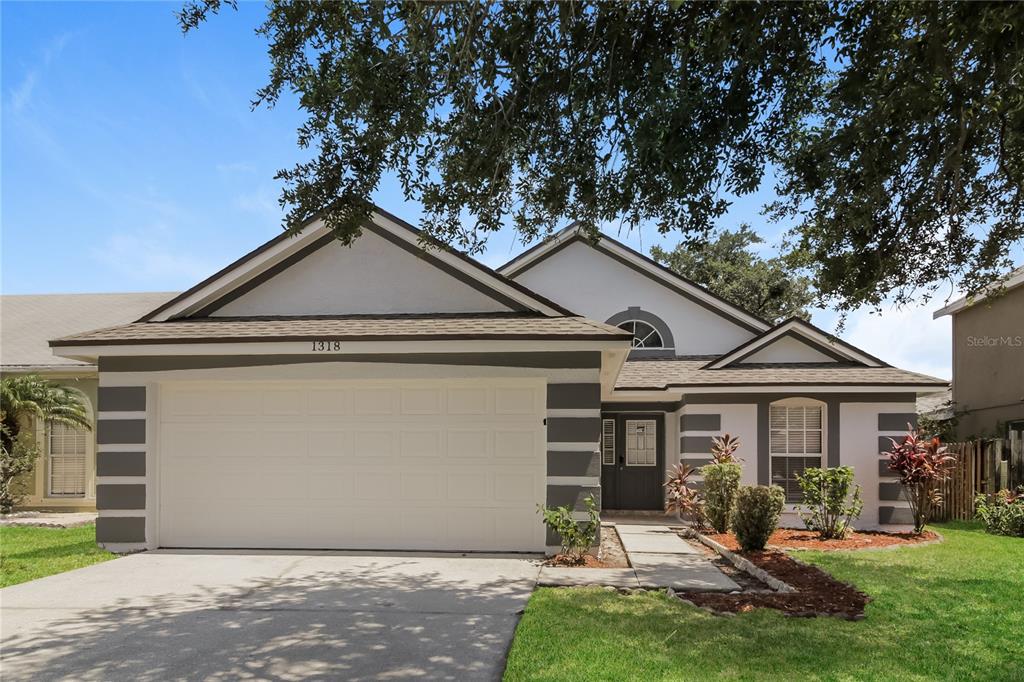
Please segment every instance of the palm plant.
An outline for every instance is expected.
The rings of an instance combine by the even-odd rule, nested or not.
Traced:
[[[28,425],[31,418],[58,423],[91,431],[91,425],[86,407],[77,393],[65,387],[35,375],[0,378],[0,512],[6,513],[11,511],[18,497],[14,489],[16,479],[31,472],[35,466],[36,453],[34,445],[30,438],[23,437],[22,429]]]

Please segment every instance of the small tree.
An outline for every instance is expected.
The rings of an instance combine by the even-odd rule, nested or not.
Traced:
[[[859,517],[863,507],[861,496],[861,486],[853,485],[854,477],[854,470],[848,466],[828,468],[809,468],[796,476],[802,492],[803,504],[797,507],[797,512],[809,530],[815,530],[821,539],[844,538],[851,526],[851,521]],[[807,506],[807,514],[803,511]]]
[[[538,512],[543,516],[543,522],[559,536],[561,553],[570,558],[573,563],[583,563],[583,558],[597,540],[600,523],[598,505],[591,494],[584,499],[589,519],[585,522],[577,521],[573,516],[573,510],[567,505],[554,508],[549,508],[542,505],[538,505]]]
[[[88,430],[92,429],[87,411],[78,394],[64,387],[35,375],[26,375],[0,379],[0,489],[0,512],[9,513],[21,497],[18,487],[18,479],[31,473],[34,468],[37,452],[27,427],[33,420],[54,422]]]
[[[776,528],[785,502],[785,494],[782,488],[774,485],[768,486],[740,486],[736,493],[735,504],[731,518],[731,526],[743,551],[759,551],[764,549],[769,538]]]
[[[666,491],[666,511],[675,514],[681,522],[685,515],[690,519],[692,526],[698,530],[703,530],[706,526],[705,504],[703,498],[698,490],[690,485],[690,477],[697,471],[692,467],[685,464],[680,464],[675,466],[665,485]]]
[[[727,433],[712,440],[711,453],[711,463],[700,468],[700,472],[704,480],[704,495],[706,516],[711,526],[719,533],[727,532],[731,516],[734,499],[742,472],[741,460],[735,455],[740,446],[740,441]]]
[[[889,468],[899,474],[900,482],[907,494],[914,520],[914,532],[920,535],[931,516],[933,509],[943,502],[939,488],[940,483],[948,478],[955,464],[955,458],[946,454],[946,449],[938,437],[926,438],[908,423],[908,434],[899,442],[891,438],[892,450],[881,453],[889,458]]]

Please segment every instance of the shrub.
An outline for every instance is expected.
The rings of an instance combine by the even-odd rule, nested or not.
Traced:
[[[732,462],[725,463],[713,463],[701,467],[700,472],[704,480],[704,488],[703,493],[707,520],[717,533],[725,533],[728,529],[729,521],[742,470],[739,464]]]
[[[746,551],[763,550],[771,534],[777,527],[785,500],[785,492],[780,486],[742,486],[736,491],[734,508],[731,518],[732,528],[742,549]]]
[[[673,470],[665,484],[666,492],[666,512],[675,513],[680,520],[685,516],[689,518],[693,527],[698,530],[702,530],[706,527],[705,504],[702,496],[696,488],[690,487],[690,478],[695,472],[694,468],[685,464],[678,464]]]
[[[848,466],[830,468],[808,468],[801,474],[795,475],[802,492],[803,504],[797,507],[797,511],[807,528],[817,532],[821,539],[844,538],[850,528],[851,521],[859,517],[863,507],[860,485],[853,486],[854,470]]]
[[[891,438],[892,450],[881,454],[889,456],[889,468],[899,474],[900,482],[906,491],[914,520],[914,532],[920,534],[928,521],[934,508],[943,502],[938,485],[949,476],[956,459],[946,454],[946,448],[937,437],[927,438],[908,424],[908,433],[900,443]]]
[[[592,495],[588,495],[584,500],[589,518],[587,522],[579,522],[573,518],[573,510],[568,506],[549,508],[539,505],[538,510],[542,515],[544,523],[554,531],[560,538],[561,553],[568,556],[577,563],[582,563],[584,556],[596,542],[600,526],[599,509]]]
[[[738,463],[743,461],[735,455],[740,445],[739,438],[735,438],[727,433],[721,436],[713,438],[710,450],[711,458],[713,464]]]
[[[986,531],[991,534],[1020,537],[1024,537],[1024,485],[1015,492],[1003,490],[991,497],[979,493],[975,500],[976,516],[983,521]]]

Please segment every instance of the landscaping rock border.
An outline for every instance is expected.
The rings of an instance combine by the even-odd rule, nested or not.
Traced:
[[[706,546],[717,552],[737,568],[767,585],[777,592],[786,593],[796,592],[795,588],[771,575],[766,571],[758,567],[747,559],[738,555],[719,543],[695,531],[691,531],[694,538]]]

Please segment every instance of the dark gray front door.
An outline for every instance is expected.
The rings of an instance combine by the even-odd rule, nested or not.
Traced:
[[[609,509],[645,510],[663,509],[664,449],[664,414],[604,414],[605,433],[609,438],[602,453],[602,507]],[[614,434],[608,433],[610,424],[614,429]],[[606,447],[613,442],[614,451]]]

